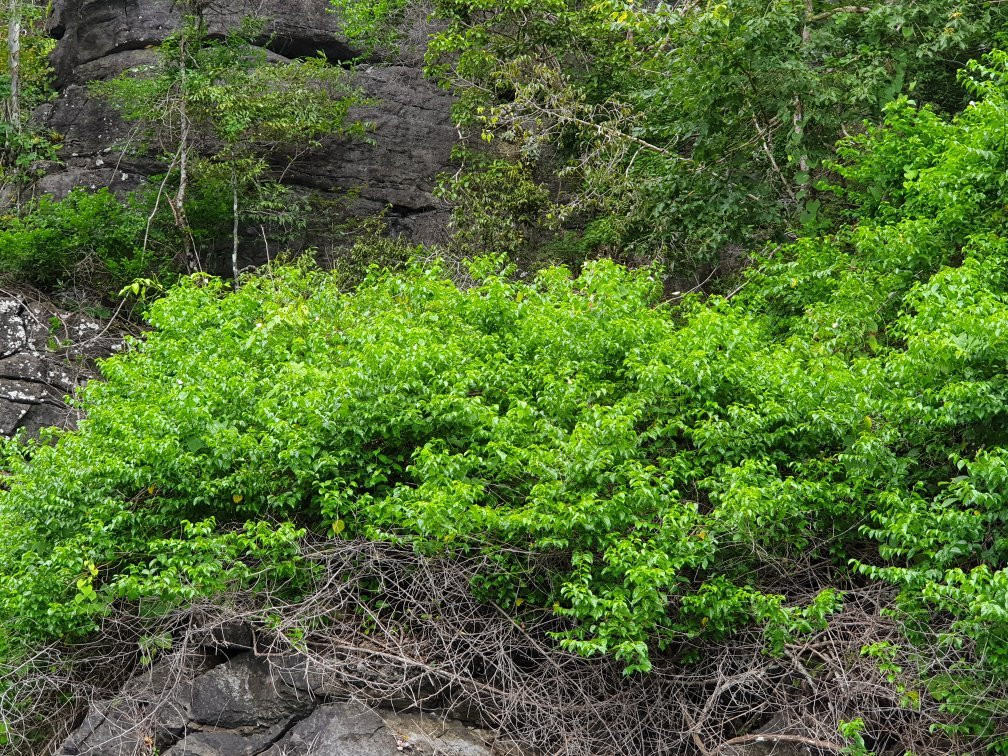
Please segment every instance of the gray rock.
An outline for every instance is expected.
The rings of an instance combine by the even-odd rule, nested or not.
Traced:
[[[270,658],[272,672],[289,686],[319,700],[345,699],[351,696],[364,700],[382,700],[388,705],[402,710],[421,704],[427,709],[437,705],[441,687],[422,669],[388,663],[377,662],[372,659],[347,657],[330,660],[329,670],[338,669],[344,674],[338,677],[331,672],[313,665],[302,655],[291,654]],[[354,679],[354,688],[348,687],[347,679]],[[394,698],[388,697],[388,691],[398,691]]]
[[[495,753],[521,753],[516,749],[493,750],[490,733],[447,719],[442,715],[416,712],[398,713],[386,707],[371,709],[348,699],[354,691],[337,688],[330,680],[326,686],[327,701],[287,684],[295,656],[284,666],[272,667],[267,660],[245,652],[228,660],[208,653],[169,658],[133,677],[114,698],[94,704],[85,720],[58,751],[59,756],[200,756],[389,756],[402,753],[417,756],[490,756]],[[318,680],[311,670],[303,669],[305,679]]]
[[[68,738],[59,752],[60,756],[144,756],[178,741],[186,732],[192,705],[192,685],[189,677],[195,669],[191,663],[186,665],[159,664],[144,670],[129,680],[114,699],[93,704],[81,726]],[[197,656],[193,661],[198,667],[203,661]]]
[[[77,188],[87,188],[94,190],[106,187],[118,195],[138,189],[145,181],[144,177],[138,174],[115,169],[92,169],[69,166],[65,169],[42,176],[35,184],[36,191],[61,199]]]
[[[193,688],[190,680],[191,668],[179,669],[171,665],[158,664],[142,672],[127,682],[122,691],[122,697],[143,706],[142,727],[149,739],[158,749],[174,743],[186,733],[191,715]]]
[[[751,742],[744,745],[734,746],[723,749],[724,756],[814,756],[820,752],[809,747],[788,742],[774,741],[771,737],[764,740]]]
[[[278,676],[274,676],[265,662],[251,654],[242,654],[199,677],[193,682],[191,720],[199,725],[218,728],[269,727],[293,717],[302,716],[312,709],[313,704],[309,696],[286,685]]]
[[[10,299],[0,300],[0,358],[5,358],[16,354],[27,347],[27,338],[26,325],[22,316],[22,304],[16,300]]]
[[[119,339],[119,333],[103,334],[101,321],[82,315],[67,313],[49,302],[38,301],[30,303],[12,297],[0,298],[0,435],[9,437],[22,430],[33,436],[46,426],[71,427],[78,419],[64,399],[92,376],[87,366],[95,358],[108,356]]]
[[[143,718],[139,706],[132,702],[119,699],[92,705],[83,723],[64,743],[58,752],[58,756],[134,756],[151,753],[154,740],[141,723]]]
[[[739,745],[725,747],[721,750],[727,756],[813,756],[820,751],[805,744],[787,740],[781,740],[775,736],[790,735],[800,735],[804,732],[812,733],[816,731],[815,722],[792,721],[783,713],[775,716],[752,734],[752,739]]]
[[[429,212],[442,204],[434,195],[436,177],[450,164],[451,152],[457,135],[449,117],[452,100],[445,92],[424,79],[419,69],[402,66],[374,66],[358,71],[354,82],[369,96],[377,99],[377,105],[356,111],[355,116],[373,125],[372,142],[366,142],[359,139],[331,142],[311,156],[294,164],[290,172],[291,180],[308,187],[325,190],[339,189],[359,189],[361,198],[392,207],[393,211],[408,213]]]
[[[257,731],[249,734],[228,730],[197,732],[186,736],[174,746],[164,752],[163,756],[257,756],[275,743],[290,727],[292,720],[285,720],[264,731]]]
[[[183,16],[182,4],[167,0],[56,0],[49,23],[50,34],[60,41],[52,58],[58,87],[72,80],[78,67],[104,57],[127,51],[147,49],[158,45],[179,26]],[[340,39],[341,24],[337,16],[329,12],[327,3],[316,0],[286,0],[282,4],[263,0],[216,0],[205,16],[212,34],[234,27],[243,16],[257,16],[267,19],[262,41],[275,51],[288,57],[311,55],[321,51],[332,61],[347,61],[359,55],[345,40]]]
[[[418,756],[492,756],[495,751],[491,745],[493,738],[491,733],[432,715],[424,715],[417,713],[400,714],[383,711],[382,717],[386,725],[395,735],[400,751]]]
[[[196,635],[190,642],[210,653],[217,654],[231,655],[241,651],[248,651],[252,649],[254,641],[252,628],[246,623],[238,621],[229,621],[203,630],[197,631]]]
[[[286,736],[265,752],[263,756],[396,756],[401,753],[395,737],[377,714],[357,704],[333,704],[320,706],[306,719],[296,725]]]
[[[125,122],[108,103],[90,93],[86,85],[72,84],[63,89],[55,101],[41,109],[36,116],[47,128],[62,135],[59,154],[62,164],[56,172],[51,171],[36,185],[40,191],[67,191],[74,187],[95,188],[102,187],[132,189],[139,185],[147,175],[161,171],[164,167],[160,161],[144,152],[140,134],[134,125]]]

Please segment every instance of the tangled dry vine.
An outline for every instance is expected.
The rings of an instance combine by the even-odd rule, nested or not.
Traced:
[[[143,605],[117,606],[94,641],[74,647],[49,646],[3,669],[4,694],[0,710],[7,732],[21,734],[10,753],[51,753],[94,702],[115,696],[149,659],[152,646],[164,648],[152,663],[160,669],[157,702],[136,707],[135,726],[143,732],[205,660],[205,648],[224,628],[240,623],[254,628],[253,651],[282,670],[311,676],[319,687],[365,703],[421,707],[478,722],[524,753],[540,752],[574,756],[622,752],[662,754],[737,754],[741,747],[758,743],[803,746],[808,753],[849,753],[839,732],[843,722],[862,717],[866,733],[884,734],[869,745],[878,753],[909,750],[919,754],[948,754],[965,745],[931,731],[948,719],[922,695],[911,705],[913,678],[888,677],[861,650],[870,645],[900,640],[900,623],[887,615],[891,594],[883,588],[848,591],[844,608],[823,631],[795,640],[780,655],[769,654],[757,629],[702,648],[688,641],[658,657],[652,674],[624,676],[621,664],[611,659],[583,659],[557,649],[550,637],[559,620],[544,612],[521,613],[473,599],[472,581],[492,567],[484,556],[453,558],[421,555],[398,546],[373,542],[337,541],[305,546],[317,578],[312,590],[292,601],[283,586],[253,595],[239,593],[151,618]],[[531,565],[530,574],[548,574],[548,564]],[[912,658],[892,660],[905,670],[913,669]]]

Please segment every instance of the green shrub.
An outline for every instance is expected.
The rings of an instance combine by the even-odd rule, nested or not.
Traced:
[[[0,548],[0,622],[11,643],[91,630],[112,601],[145,598],[150,606],[171,606],[200,594],[298,574],[297,543],[301,528],[319,537],[394,540],[433,553],[480,550],[499,565],[473,588],[502,606],[547,608],[559,616],[557,640],[580,654],[614,654],[631,671],[648,669],[652,655],[699,636],[719,638],[757,622],[776,651],[795,634],[825,625],[844,598],[838,589],[817,590],[823,576],[900,585],[907,643],[920,643],[921,669],[905,671],[955,716],[955,727],[1004,749],[1002,692],[1008,672],[1008,395],[1008,223],[1004,212],[1007,54],[997,53],[970,72],[976,102],[951,122],[902,100],[891,106],[885,123],[844,144],[841,195],[854,224],[833,235],[800,240],[760,263],[733,298],[689,299],[676,308],[656,303],[660,286],[651,273],[599,260],[574,277],[564,268],[546,269],[528,283],[474,264],[474,287],[460,290],[438,267],[371,273],[352,294],[340,291],[339,279],[303,264],[247,280],[237,294],[215,279],[190,278],[149,309],[153,330],[145,341],[103,364],[106,382],[89,385],[81,405],[88,419],[53,445],[7,449],[11,474],[0,507],[9,537]],[[528,575],[529,564],[552,564],[549,574]],[[887,650],[877,645],[864,651],[886,663]]]
[[[801,506],[773,532],[759,533],[758,519],[781,514],[775,500],[736,496],[724,488],[725,506],[710,513],[678,492],[699,482],[723,495],[706,468],[716,460],[706,454],[691,465],[672,453],[685,424],[697,422],[710,395],[752,392],[735,381],[759,366],[741,354],[753,339],[742,334],[743,319],[701,313],[695,328],[684,331],[653,301],[657,286],[651,278],[602,261],[574,280],[561,268],[544,273],[532,287],[492,276],[474,289],[462,292],[435,270],[414,269],[401,276],[373,274],[354,295],[342,295],[332,277],[299,267],[249,281],[231,297],[217,281],[190,282],[151,307],[152,334],[129,354],[104,363],[107,382],[88,387],[82,430],[32,452],[30,464],[19,465],[3,508],[27,529],[16,554],[7,556],[6,615],[26,633],[87,629],[95,611],[115,598],[163,593],[181,571],[191,570],[192,590],[218,589],[220,574],[204,577],[206,552],[219,564],[227,551],[207,523],[294,521],[320,532],[475,548],[480,543],[568,553],[570,564],[549,595],[521,596],[518,583],[497,584],[494,595],[552,606],[577,622],[564,642],[583,653],[616,652],[632,667],[647,667],[648,644],[698,632],[724,632],[752,618],[787,622],[780,595],[764,595],[746,582],[746,565],[718,548],[747,550],[750,537],[783,554],[803,543],[815,517]],[[698,347],[716,341],[742,360],[733,377],[712,375],[694,362]],[[773,488],[773,470],[765,465],[733,472],[741,486],[748,475]],[[699,390],[679,415],[669,401],[698,378]],[[681,618],[667,612],[676,595],[689,605]],[[204,523],[202,535],[179,530],[181,522]],[[94,594],[79,591],[94,564]],[[694,579],[710,570],[712,581]]]
[[[0,275],[47,287],[81,278],[114,290],[136,277],[148,273],[155,264],[155,255],[142,251],[146,217],[137,205],[123,203],[105,189],[93,193],[78,188],[61,201],[44,195],[26,215],[8,217],[0,228]]]

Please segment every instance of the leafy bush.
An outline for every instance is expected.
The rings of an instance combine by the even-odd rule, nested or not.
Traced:
[[[0,230],[0,274],[42,286],[49,286],[79,278],[89,279],[101,286],[113,289],[149,271],[156,263],[156,255],[142,251],[146,217],[136,204],[123,203],[105,189],[92,193],[78,188],[61,201],[44,195],[27,215],[8,217]]]
[[[457,94],[456,119],[470,143],[499,145],[498,156],[514,161],[513,173],[524,174],[529,166],[551,165],[562,177],[540,189],[553,202],[527,206],[529,178],[502,187],[500,163],[470,159],[454,177],[465,200],[479,211],[477,228],[485,234],[498,230],[500,250],[510,247],[516,204],[542,222],[562,218],[573,234],[587,229],[583,240],[592,252],[666,263],[670,275],[682,280],[701,266],[729,262],[733,254],[768,240],[785,241],[794,232],[817,233],[828,223],[817,183],[831,177],[827,169],[840,135],[858,131],[863,118],[878,122],[885,104],[907,92],[955,113],[967,100],[955,74],[969,59],[987,52],[1008,21],[1003,2],[950,0],[892,0],[852,3],[805,0],[732,0],[690,3],[636,3],[626,0],[436,0],[429,4],[441,24],[428,46],[428,71]],[[412,0],[330,0],[367,44],[386,44]],[[593,221],[603,221],[610,232],[601,240],[593,237]],[[483,208],[471,198],[475,190],[484,192]],[[496,209],[501,216],[495,225],[485,217]]]
[[[837,213],[854,221],[834,234],[800,240],[761,261],[734,296],[659,305],[656,275],[598,260],[575,277],[563,268],[546,269],[526,284],[482,261],[470,271],[477,285],[461,290],[440,269],[414,265],[400,274],[374,270],[355,292],[343,293],[338,279],[303,264],[249,280],[234,294],[216,279],[191,278],[152,306],[150,337],[102,366],[108,381],[89,386],[82,402],[87,421],[52,445],[8,449],[10,475],[0,512],[9,534],[0,553],[0,621],[10,643],[91,630],[112,601],[142,599],[152,608],[171,606],[202,593],[298,575],[297,541],[303,529],[319,537],[393,540],[429,553],[482,551],[498,565],[473,588],[502,606],[547,608],[558,616],[557,640],[581,654],[615,654],[629,671],[646,670],[655,653],[683,651],[690,638],[723,637],[754,622],[764,627],[770,650],[780,650],[794,634],[825,625],[844,599],[839,586],[865,579],[897,584],[907,643],[919,645],[920,668],[905,672],[958,718],[956,728],[1004,749],[1002,692],[1008,675],[1008,506],[1008,219],[1005,214],[1008,53],[972,66],[965,84],[977,99],[951,121],[902,99],[888,107],[886,122],[842,144]],[[864,652],[892,666],[889,651],[879,645]]]
[[[632,666],[646,667],[648,641],[701,631],[722,632],[747,619],[788,620],[780,596],[765,596],[746,584],[744,563],[718,555],[722,538],[740,545],[753,538],[785,554],[812,524],[801,511],[779,526],[777,545],[756,530],[764,507],[778,514],[776,502],[734,497],[713,513],[679,494],[700,473],[671,452],[685,420],[669,407],[669,381],[692,381],[696,348],[679,350],[680,331],[662,308],[652,308],[656,286],[651,277],[599,262],[575,280],[560,269],[543,274],[533,287],[490,276],[477,288],[462,292],[436,271],[415,269],[403,276],[373,274],[354,295],[343,296],[326,275],[299,267],[248,282],[237,295],[227,296],[217,281],[190,282],[151,307],[154,332],[128,355],[104,363],[107,382],[88,387],[82,430],[32,452],[30,463],[18,464],[4,510],[24,522],[25,534],[7,561],[6,615],[26,634],[86,629],[103,602],[152,594],[162,596],[185,573],[193,591],[219,588],[222,554],[230,553],[210,524],[253,522],[256,534],[267,520],[293,520],[320,532],[475,548],[484,543],[567,553],[569,560],[550,595],[525,596],[506,562],[492,595],[549,605],[578,622],[564,641],[581,652],[616,652]],[[686,331],[688,341],[718,339],[735,355],[735,317]],[[678,594],[689,608],[680,619],[667,616],[668,601]],[[736,474],[772,478],[769,469],[747,469]],[[711,571],[711,581],[694,583],[696,572]]]

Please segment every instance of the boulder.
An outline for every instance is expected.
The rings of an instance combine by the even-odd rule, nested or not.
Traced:
[[[163,756],[260,756],[287,732],[291,725],[292,719],[286,719],[269,728],[249,733],[240,731],[227,730],[194,732],[187,735],[175,745],[166,751]]]
[[[397,740],[378,714],[358,704],[321,705],[308,717],[294,726],[286,736],[264,752],[263,756],[366,756],[398,756]]]
[[[36,113],[36,121],[62,135],[59,169],[51,170],[38,182],[37,190],[61,197],[75,187],[108,187],[121,193],[137,188],[146,177],[164,170],[164,164],[140,149],[135,125],[124,122],[110,105],[90,92],[88,84],[156,60],[156,47],[178,28],[183,16],[174,0],[56,0],[48,28],[58,42],[52,59],[59,96]],[[390,209],[392,230],[420,242],[439,241],[449,214],[433,193],[438,175],[449,166],[457,134],[451,118],[452,97],[422,76],[420,57],[415,50],[410,56],[379,56],[354,72],[352,83],[373,103],[353,115],[372,125],[369,138],[333,139],[311,154],[305,155],[283,173],[285,183],[325,194],[353,191],[360,197],[357,210]],[[336,65],[360,56],[342,36],[340,21],[324,0],[296,0],[272,4],[261,0],[219,0],[211,4],[207,17],[211,31],[221,32],[246,15],[259,15],[269,21],[261,42],[277,60],[322,53]],[[404,47],[416,48],[428,31],[425,18],[413,17]]]
[[[307,657],[299,654],[287,654],[271,657],[271,668],[285,684],[314,698],[324,700],[340,700],[352,696],[367,700],[384,699],[390,706],[403,709],[419,703],[426,708],[438,705],[442,687],[422,668],[345,654],[338,658],[329,658],[326,670],[311,663]],[[347,688],[346,678],[356,681],[353,689]],[[388,691],[396,691],[395,697],[389,697]]]
[[[153,739],[142,724],[143,720],[141,707],[126,700],[118,699],[93,704],[80,727],[65,741],[58,756],[134,756],[151,753],[154,745]]]
[[[134,677],[111,699],[94,703],[80,726],[72,733],[58,752],[58,756],[209,756],[419,756],[492,756],[492,734],[430,712],[396,711],[380,702],[373,708],[350,698],[354,692],[331,685],[323,692],[289,685],[290,660],[276,662],[244,651],[228,658],[205,653],[164,660]]]
[[[502,744],[499,750],[488,745],[495,740],[490,732],[452,720],[413,712],[395,713],[383,713],[384,724],[395,734],[400,751],[415,756],[490,756],[497,753],[521,754],[520,749]]]
[[[308,695],[286,685],[272,673],[269,664],[249,653],[237,655],[227,663],[215,667],[193,682],[190,718],[195,724],[217,728],[269,728],[281,722],[300,717],[311,710],[313,703]]]

